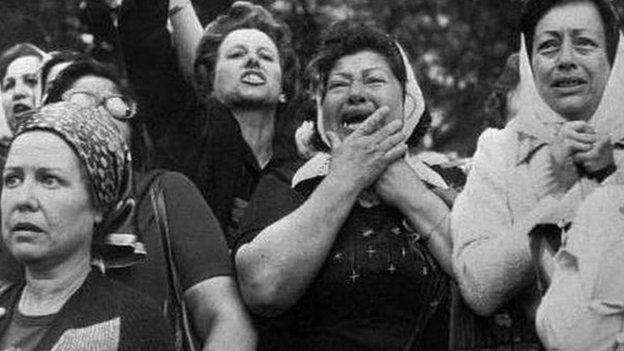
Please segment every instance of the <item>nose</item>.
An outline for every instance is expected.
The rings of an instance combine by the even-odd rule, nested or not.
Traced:
[[[38,206],[38,202],[34,187],[32,183],[25,181],[16,188],[8,189],[9,188],[2,190],[6,193],[2,196],[7,196],[14,201],[15,208],[21,212],[33,212],[37,210]]]
[[[565,40],[562,44],[559,54],[557,58],[557,67],[559,70],[568,71],[577,67],[575,59],[575,54],[574,49],[569,41],[570,40]]]
[[[259,68],[260,66],[260,62],[259,58],[257,54],[253,52],[250,52],[247,57],[247,59],[245,63],[245,67],[248,68]]]
[[[20,80],[19,79],[16,83],[14,92],[13,96],[13,100],[18,100],[22,99],[26,97],[30,94],[30,89],[25,83]]]
[[[358,82],[353,82],[349,88],[348,103],[352,105],[355,105],[366,102],[366,100],[363,83],[362,84]]]

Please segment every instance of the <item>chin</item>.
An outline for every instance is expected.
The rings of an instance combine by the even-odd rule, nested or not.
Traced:
[[[9,250],[15,259],[25,265],[34,264],[41,262],[47,259],[49,255],[45,249],[37,245],[27,244],[14,244]]]
[[[226,105],[248,108],[262,108],[276,106],[277,104],[277,100],[266,96],[250,95],[241,95],[236,98],[229,101]]]
[[[592,104],[584,99],[569,98],[562,101],[558,101],[552,109],[567,120],[585,120],[590,119],[597,106],[590,108],[588,107]]]

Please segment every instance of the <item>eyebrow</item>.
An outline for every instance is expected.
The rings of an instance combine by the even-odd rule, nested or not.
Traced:
[[[327,77],[330,78],[337,77],[347,79],[351,79],[353,78],[353,74],[348,72],[339,71],[337,72],[332,73]]]
[[[63,172],[63,168],[59,167],[36,167],[36,171],[44,171],[49,172],[47,171]],[[25,168],[21,166],[10,166],[4,168],[4,172],[11,171],[17,171],[22,170]]]
[[[364,70],[363,73],[366,74],[370,74],[371,72],[378,71],[386,72],[390,71],[386,68],[382,66],[375,66]]]
[[[241,44],[237,44],[227,49],[226,52],[228,52],[232,50],[243,49],[243,50],[247,50],[247,47]]]
[[[577,35],[589,32],[590,33],[595,33],[600,32],[589,28],[588,28],[572,28],[571,31],[573,35]],[[547,30],[539,34],[541,35],[538,36],[544,35],[548,35],[559,36],[562,31],[563,30],[558,30],[552,29],[554,30]]]
[[[370,74],[371,72],[378,71],[386,72],[389,70],[382,66],[376,66],[374,67],[368,68],[363,70],[362,73],[364,75]],[[345,78],[352,78],[353,74],[350,72],[339,71],[334,73],[333,73],[328,77],[339,76]]]

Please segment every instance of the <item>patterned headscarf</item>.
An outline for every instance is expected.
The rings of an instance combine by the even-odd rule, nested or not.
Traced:
[[[132,179],[131,156],[128,146],[119,130],[108,116],[104,115],[97,109],[66,102],[60,102],[47,105],[26,118],[17,128],[14,138],[31,131],[45,131],[53,133],[65,141],[73,150],[86,171],[96,203],[103,211],[103,222],[96,228],[95,239],[102,238],[103,242],[96,242],[105,261],[111,255],[117,262],[111,266],[125,265],[145,255],[143,246],[132,233],[130,224],[133,216],[134,200],[131,196]]]

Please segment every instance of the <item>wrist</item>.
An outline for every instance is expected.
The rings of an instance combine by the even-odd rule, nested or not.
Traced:
[[[588,177],[599,182],[601,182],[616,171],[617,169],[614,163],[610,163],[610,164],[603,168],[599,170],[592,172],[588,172]]]
[[[343,178],[335,175],[330,172],[321,183],[328,193],[341,197],[347,198],[355,201],[360,192],[363,191],[364,187],[358,185],[356,181],[350,180],[346,180]]]
[[[179,1],[175,2],[170,0],[170,4],[168,13],[168,17],[170,18],[181,12],[183,10],[189,6],[193,5],[192,4],[190,0],[182,0],[184,1]]]

